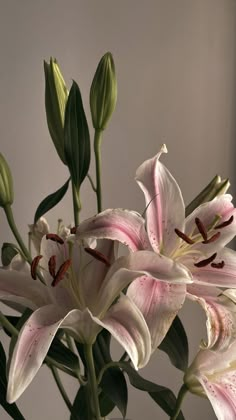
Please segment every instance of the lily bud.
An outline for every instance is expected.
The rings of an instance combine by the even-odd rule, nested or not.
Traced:
[[[90,106],[92,118],[93,125],[96,130],[104,130],[115,108],[117,99],[117,82],[114,63],[112,55],[108,51],[101,59],[99,63],[91,86],[90,93]]]
[[[68,91],[63,77],[59,67],[55,59],[51,58],[50,63],[44,62],[45,82],[45,103],[47,120],[48,128],[58,154],[63,163],[66,163],[64,152],[64,123],[65,109],[67,101],[68,95]]]
[[[216,175],[210,182],[192,201],[186,208],[186,216],[187,216],[193,212],[198,206],[204,203],[212,200],[216,197],[226,193],[226,192],[230,186],[230,183],[228,179],[221,180],[220,176]]]
[[[0,207],[4,207],[13,203],[14,196],[13,189],[13,181],[10,169],[7,162],[6,161],[2,154],[0,152]]]

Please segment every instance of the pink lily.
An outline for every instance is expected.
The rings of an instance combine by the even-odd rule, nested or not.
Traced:
[[[210,350],[200,350],[193,362],[186,372],[184,379],[185,384],[190,391],[191,392],[201,396],[207,397],[212,405],[214,411],[218,420],[227,420],[236,418],[236,404],[235,400],[236,390],[236,342],[235,340],[225,352],[217,352]]]
[[[160,152],[154,157],[144,162],[138,169],[136,173],[136,181],[144,193],[146,202],[145,219],[137,213],[123,209],[107,210],[90,219],[83,222],[77,229],[77,235],[81,238],[92,237],[116,240],[128,246],[131,251],[147,249],[162,257],[163,261],[171,259],[178,265],[184,266],[191,274],[195,285],[225,287],[236,288],[236,252],[223,247],[236,235],[236,228],[235,209],[231,202],[232,198],[230,194],[224,194],[207,203],[202,204],[186,218],[184,201],[178,184],[168,170],[159,160],[162,153],[168,151],[164,145]],[[127,294],[138,306],[146,319],[151,334],[153,351],[161,342],[184,301],[186,295],[179,285],[157,282],[150,277],[146,278],[140,277],[129,286]]]
[[[42,364],[58,328],[64,328],[79,341],[83,343],[92,344],[101,329],[106,328],[123,347],[130,357],[136,369],[145,366],[151,356],[151,339],[149,330],[141,312],[129,297],[120,293],[134,279],[143,275],[161,278],[164,282],[172,276],[174,282],[189,282],[189,275],[183,267],[177,265],[170,259],[167,271],[160,256],[149,251],[141,251],[115,260],[114,243],[106,240],[100,241],[96,249],[84,246],[72,236],[64,241],[56,235],[48,235],[41,241],[41,252],[42,258],[36,257],[33,262],[30,273],[35,277],[37,264],[45,280],[45,284],[31,278],[27,273],[14,270],[0,270],[0,299],[9,302],[16,302],[21,305],[29,307],[34,311],[21,330],[12,357],[10,367],[7,398],[9,402],[14,402],[22,393],[33,379]]]

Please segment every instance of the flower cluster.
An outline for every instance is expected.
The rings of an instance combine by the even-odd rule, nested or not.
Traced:
[[[17,408],[15,402],[30,384],[44,362],[50,368],[71,414],[75,416],[77,401],[71,404],[62,387],[57,370],[61,370],[77,378],[79,385],[78,398],[85,400],[82,409],[89,411],[89,419],[98,420],[106,416],[117,406],[125,418],[127,402],[115,397],[126,385],[124,371],[128,374],[131,384],[144,391],[159,392],[160,386],[143,379],[136,371],[149,363],[152,354],[159,347],[171,355],[171,346],[181,345],[185,352],[170,358],[173,364],[184,371],[184,380],[178,399],[165,387],[166,406],[160,405],[172,419],[178,418],[182,396],[188,390],[200,396],[208,396],[218,420],[236,419],[236,252],[225,247],[236,235],[236,210],[227,191],[229,183],[217,177],[186,208],[178,184],[159,158],[168,151],[164,144],[157,155],[141,164],[136,173],[136,181],[144,194],[146,206],[143,216],[134,210],[114,209],[102,210],[100,152],[101,136],[115,108],[117,93],[113,56],[109,53],[102,58],[95,74],[90,93],[92,118],[95,131],[94,142],[96,170],[96,186],[88,173],[90,158],[90,139],[79,88],[74,82],[69,93],[55,59],[45,66],[47,119],[51,136],[61,160],[68,168],[71,177],[60,189],[43,200],[36,212],[33,224],[29,225],[29,248],[24,244],[14,222],[12,209],[13,197],[13,183],[10,169],[3,156],[0,161],[0,205],[5,212],[17,244],[4,244],[2,248],[2,267],[0,271],[0,300],[18,312],[17,323],[1,312],[0,322],[11,338],[7,387],[3,406],[14,419]],[[185,330],[178,316],[186,299],[199,303],[206,315],[207,340],[200,343],[200,351],[189,368]],[[43,215],[59,202],[67,191],[69,183],[73,185],[74,225],[66,227],[60,219],[56,230],[51,230]],[[80,186],[87,176],[97,196],[97,215],[78,223],[81,205]],[[109,350],[111,336],[123,347],[124,354],[119,361],[113,361]],[[127,247],[125,256],[119,256],[119,243]],[[110,371],[109,391],[105,378]],[[175,324],[175,334],[173,339],[172,329]]]

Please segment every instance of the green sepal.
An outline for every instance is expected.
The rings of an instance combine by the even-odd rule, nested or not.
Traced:
[[[159,349],[165,352],[169,357],[172,364],[177,368],[184,372],[185,372],[188,366],[188,360],[189,352],[188,341],[186,333],[180,318],[176,316],[168,332],[163,340],[159,346]]]
[[[51,58],[50,63],[44,62],[45,84],[45,103],[47,122],[49,131],[55,147],[60,158],[64,164],[66,164],[64,152],[64,122],[65,108],[68,96],[68,91],[63,77],[57,62],[56,59]]]
[[[18,248],[15,244],[4,242],[1,249],[1,260],[4,267],[9,265],[16,254],[20,253],[19,249]]]
[[[65,146],[65,155],[68,168],[70,172],[73,185],[79,190],[81,184],[88,173],[90,162],[90,139],[88,126],[83,106],[80,90],[77,84],[73,81],[72,87],[71,87],[65,111],[65,124],[64,128]]]
[[[49,195],[44,199],[42,201],[39,205],[35,213],[34,219],[34,223],[35,225],[40,217],[41,217],[50,210],[54,207],[62,200],[68,189],[70,178],[69,178],[64,185],[55,192]]]
[[[133,367],[127,362],[120,362],[119,364],[122,369],[126,372],[129,378],[130,384],[137,389],[148,392],[151,397],[163,410],[167,414],[171,417],[174,413],[175,408],[176,404],[176,398],[174,394],[171,390],[166,387],[158,385],[141,377]],[[176,420],[184,420],[184,417],[181,411]]]
[[[15,403],[11,404],[9,404],[6,400],[7,386],[6,365],[6,358],[4,349],[1,342],[0,343],[0,404],[9,415],[10,416],[15,420],[24,420],[24,418],[20,411]]]

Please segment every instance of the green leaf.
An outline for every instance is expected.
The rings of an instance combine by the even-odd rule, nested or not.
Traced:
[[[34,225],[38,220],[38,219],[44,215],[47,212],[57,205],[62,199],[66,193],[69,185],[70,179],[71,178],[69,178],[64,185],[55,192],[47,196],[39,205],[36,211],[34,218]]]
[[[4,242],[1,249],[1,258],[3,266],[8,266],[11,262],[14,256],[19,253],[19,250],[15,244]]]
[[[0,403],[7,413],[15,420],[24,420],[24,418],[20,411],[15,403],[11,404],[7,403],[6,399],[7,387],[6,366],[6,358],[5,354],[4,349],[1,343],[0,344]]]
[[[159,345],[159,349],[165,352],[169,357],[172,364],[177,368],[185,372],[188,366],[188,360],[189,354],[188,341],[186,333],[180,318],[176,316],[169,330],[161,344]]]
[[[52,358],[57,362],[73,370],[79,368],[79,360],[77,356],[67,347],[56,337],[55,337],[50,347],[48,352],[48,356]]]
[[[67,165],[70,171],[73,184],[74,184],[78,190],[88,172],[90,163],[90,139],[88,126],[83,106],[80,90],[77,84],[73,81],[72,87],[71,87],[65,111],[65,124],[64,128],[65,146],[65,153]]]
[[[81,386],[78,391],[74,401],[71,413],[70,420],[91,420],[90,414],[89,403],[89,391],[87,387],[83,386]]]
[[[99,394],[99,403],[101,416],[104,417],[108,416],[113,410],[115,407],[115,405],[103,391]]]
[[[176,398],[173,392],[169,389],[163,386],[158,385],[141,377],[133,367],[127,362],[121,362],[120,365],[127,374],[131,385],[140,390],[148,392],[152,398],[169,416],[173,416],[176,403]],[[178,420],[185,420],[181,412],[178,417]]]

